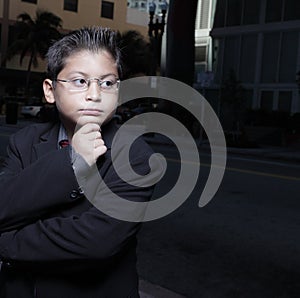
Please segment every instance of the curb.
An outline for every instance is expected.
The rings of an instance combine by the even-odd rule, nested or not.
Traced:
[[[139,282],[139,287],[140,291],[139,292],[140,294],[140,298],[184,298],[186,297],[162,287],[151,283],[141,279]]]

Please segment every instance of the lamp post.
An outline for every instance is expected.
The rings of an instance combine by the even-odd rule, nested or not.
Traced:
[[[299,70],[296,75],[296,81],[298,88],[299,96],[300,94],[300,70]]]
[[[160,65],[161,59],[161,53],[162,39],[164,32],[165,25],[165,21],[167,10],[168,5],[166,1],[161,1],[163,2],[159,4],[159,8],[161,11],[161,17],[160,21],[157,15],[155,14],[156,10],[156,5],[154,1],[152,0],[149,4],[148,6],[149,10],[149,15],[148,34],[153,52],[154,54],[151,72],[151,75],[155,75],[157,69]],[[154,20],[155,15],[156,16],[155,21]]]

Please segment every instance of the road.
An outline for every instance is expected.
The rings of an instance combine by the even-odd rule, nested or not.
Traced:
[[[203,208],[198,208],[197,204],[209,171],[209,160],[205,152],[201,157],[201,168],[198,186],[186,202],[173,213],[162,219],[144,224],[139,237],[139,271],[142,278],[151,282],[172,290],[187,297],[217,298],[254,297],[300,297],[300,243],[299,239],[300,225],[300,164],[295,164],[229,155],[223,183],[213,200]],[[169,161],[170,173],[176,173],[179,163],[169,151]],[[171,186],[164,181],[158,185],[158,193]]]
[[[261,298],[285,298],[300,297],[300,243],[299,239],[300,225],[300,165],[287,162],[261,159],[229,154],[224,179],[214,199],[203,208],[198,208],[197,204],[207,178],[210,167],[210,158],[206,151],[201,152],[201,170],[197,185],[188,200],[178,209],[164,218],[144,224],[139,235],[138,256],[138,269],[142,279],[169,289],[187,297],[218,298]],[[180,166],[179,156],[172,148],[158,145],[153,147],[168,157],[168,168],[166,177],[157,185],[156,196],[168,192],[176,181]],[[13,126],[0,126],[0,150],[6,146],[8,135],[17,128]]]

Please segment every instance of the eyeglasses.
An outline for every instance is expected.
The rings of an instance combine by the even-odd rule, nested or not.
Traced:
[[[92,78],[88,79],[82,78],[78,78],[70,80],[58,79],[53,80],[55,81],[64,83],[68,83],[68,90],[72,92],[82,92],[87,91],[92,81],[96,81],[102,92],[111,93],[113,93],[117,91],[119,87],[120,81],[119,79],[115,78],[111,78],[100,80],[102,79],[96,78]]]

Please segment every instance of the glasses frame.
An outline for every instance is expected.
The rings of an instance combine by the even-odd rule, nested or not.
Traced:
[[[86,87],[85,87],[82,89],[80,89],[80,87],[77,89],[72,89],[72,84],[69,84],[70,88],[67,89],[71,92],[84,92],[88,90],[92,81],[97,81],[97,84],[101,91],[105,93],[113,93],[117,91],[118,91],[120,84],[120,79],[116,79],[115,83],[113,84],[111,89],[103,89],[102,84],[103,83],[110,80],[95,78],[91,78],[87,79],[83,78],[69,79],[71,80],[61,79],[57,79],[59,78],[55,79],[52,81],[66,83],[72,83],[75,81],[82,79],[86,81],[87,83]]]

